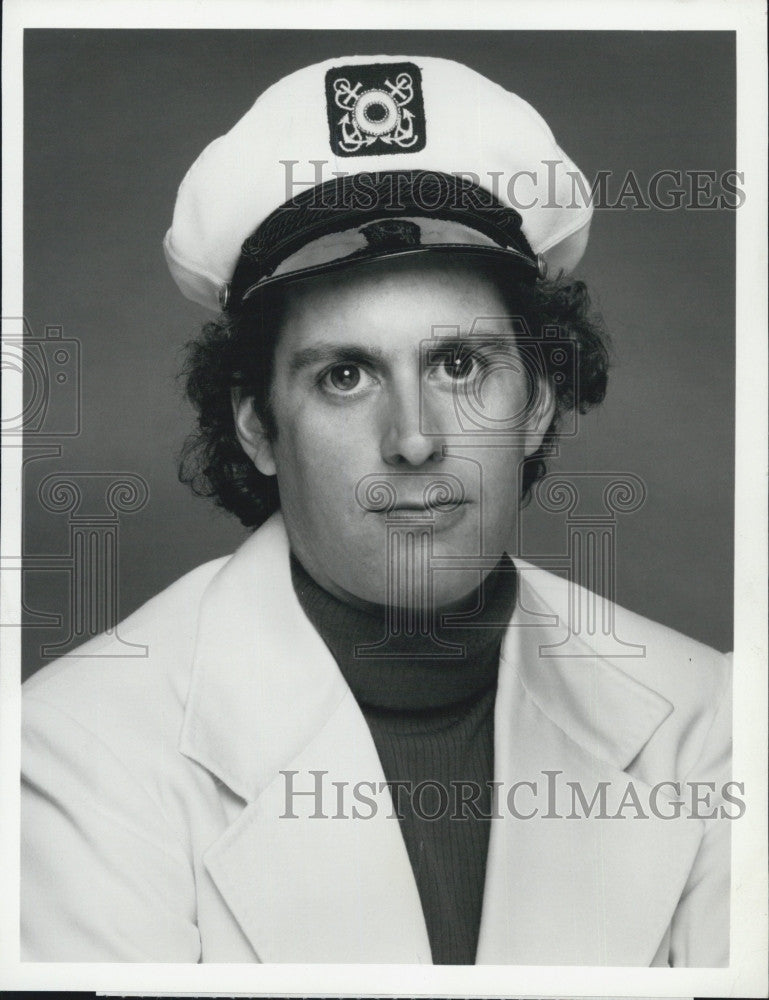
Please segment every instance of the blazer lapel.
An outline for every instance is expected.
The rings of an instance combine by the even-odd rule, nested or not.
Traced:
[[[204,857],[206,867],[262,961],[307,963],[430,963],[431,953],[419,897],[400,830],[387,792],[376,794],[376,810],[354,798],[352,788],[384,781],[377,753],[351,694],[328,720],[327,725],[272,783]]]
[[[370,731],[330,652],[303,614],[291,584],[287,540],[280,516],[272,517],[230,560],[211,584],[204,598],[192,680],[180,745],[182,752],[205,766],[247,803],[236,819],[204,855],[204,865],[260,960],[266,962],[431,962],[430,947],[415,881]],[[352,797],[359,782],[374,783],[375,809]]]
[[[664,820],[649,814],[649,786],[624,771],[673,708],[667,701],[585,647],[582,657],[543,657],[540,650],[563,639],[563,624],[532,627],[532,614],[542,621],[564,621],[562,608],[542,599],[530,578],[553,579],[516,560],[521,572],[521,604],[529,613],[526,626],[514,617],[503,651],[496,708],[495,777],[504,793],[498,808],[502,818],[492,822],[478,962],[551,965],[649,965],[657,953],[693,862],[704,829],[701,819]],[[588,802],[603,786],[606,797],[605,815],[625,818],[598,818],[599,800],[588,817],[573,789],[576,784]],[[538,807],[537,816],[516,818],[504,796],[518,782],[535,782],[536,799],[532,788],[521,784],[511,804],[524,817]],[[636,818],[634,802],[619,810],[630,783],[649,819]]]

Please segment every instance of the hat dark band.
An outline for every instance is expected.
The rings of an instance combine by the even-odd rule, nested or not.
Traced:
[[[521,217],[516,211],[501,204],[491,193],[463,177],[429,171],[389,171],[377,173],[347,175],[303,192],[274,211],[244,243],[230,286],[226,308],[235,308],[264,284],[320,272],[346,264],[385,257],[454,251],[479,256],[505,258],[520,267],[522,280],[536,280],[538,261],[521,230]],[[316,263],[300,252],[309,244],[318,244],[322,260]],[[330,235],[341,234],[338,257],[328,253]],[[382,231],[362,239],[374,219]],[[296,255],[298,267],[289,269],[280,266]],[[459,225],[442,227],[436,220]],[[430,229],[429,237],[414,231]],[[360,246],[355,245],[356,228],[360,236]],[[420,227],[419,219],[432,220]]]

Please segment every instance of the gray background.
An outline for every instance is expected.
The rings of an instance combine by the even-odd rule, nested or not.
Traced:
[[[611,170],[613,200],[626,173],[632,169],[644,185],[658,169],[727,171],[735,166],[735,51],[732,33],[679,32],[241,31],[26,31],[25,48],[25,316],[37,336],[51,323],[81,342],[82,431],[77,438],[63,439],[63,456],[27,464],[24,551],[44,556],[67,553],[67,516],[42,510],[36,487],[51,471],[133,471],[149,483],[150,503],[120,520],[120,615],[126,615],[189,568],[233,549],[246,534],[237,522],[177,484],[175,457],[192,422],[176,378],[183,344],[195,335],[206,312],[181,297],[165,268],[161,247],[179,182],[204,145],[229,128],[273,80],[311,62],[351,53],[422,53],[461,60],[528,100],[548,120],[559,142],[591,180],[598,170]],[[577,274],[589,283],[615,344],[608,402],[581,422],[579,436],[565,442],[552,469],[631,472],[645,481],[649,498],[639,511],[619,518],[617,598],[622,604],[726,651],[732,645],[735,212],[731,211],[597,210],[589,248]],[[24,589],[28,607],[64,613],[63,629],[25,629],[25,673],[45,662],[40,646],[67,637],[67,574],[50,570],[28,573]],[[566,545],[564,521],[531,506],[524,518],[526,555],[561,553]]]

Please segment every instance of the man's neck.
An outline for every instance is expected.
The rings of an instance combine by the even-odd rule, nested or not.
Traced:
[[[417,615],[379,605],[358,606],[345,602],[320,586],[292,554],[291,563],[293,585],[303,609],[331,651],[360,703],[389,710],[423,711],[461,704],[495,685],[500,644],[515,605],[517,586],[515,566],[506,554],[478,588],[450,609],[442,608],[428,614]]]

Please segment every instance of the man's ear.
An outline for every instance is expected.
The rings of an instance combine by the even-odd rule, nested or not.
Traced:
[[[233,388],[231,395],[233,414],[238,441],[259,472],[266,476],[276,475],[276,465],[271,442],[255,409],[253,396],[244,394],[239,388]]]
[[[556,407],[556,397],[554,388],[550,380],[546,378],[537,378],[536,396],[530,402],[530,412],[526,424],[524,438],[524,448],[526,457],[533,455],[540,447],[554,416]]]

